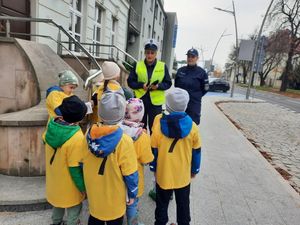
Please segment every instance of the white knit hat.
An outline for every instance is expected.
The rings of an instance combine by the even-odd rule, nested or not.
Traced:
[[[171,90],[166,94],[166,109],[169,113],[176,112],[185,112],[186,109],[189,101],[189,96],[188,92],[180,88],[175,88]]]
[[[102,65],[102,73],[103,71],[104,80],[110,80],[114,78],[116,78],[120,76],[120,70],[119,66],[115,63],[110,61],[105,61]]]
[[[126,102],[125,97],[122,91],[118,90],[119,91],[112,91],[104,92],[99,102],[98,108],[98,112],[99,116],[103,122],[105,124],[110,125],[114,125],[118,123],[124,119],[126,106]]]

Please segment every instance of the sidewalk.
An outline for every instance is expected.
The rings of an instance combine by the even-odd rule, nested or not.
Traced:
[[[192,220],[191,224],[196,225],[288,225],[298,225],[300,220],[300,197],[280,175],[261,155],[233,124],[220,112],[214,104],[215,101],[224,100],[214,96],[203,98],[202,121],[200,128],[203,142],[201,170],[200,175],[193,180],[192,187],[191,200]],[[149,202],[148,196],[143,196],[142,202],[147,203],[142,206],[142,216],[147,224],[153,224],[153,209],[154,205]],[[170,216],[170,221],[175,221],[174,199],[171,203]],[[147,182],[149,186],[150,179],[146,175]]]
[[[300,220],[300,197],[279,174],[248,141],[242,134],[217,108],[214,104],[214,101],[222,100],[215,96],[206,96],[203,100],[201,131],[203,143],[202,150],[202,154],[201,173],[192,181],[191,198],[191,209],[192,225],[298,225]],[[43,225],[50,224],[50,210],[44,211],[20,213],[0,213],[0,225]],[[141,200],[140,214],[141,220],[146,225],[150,225],[154,223],[154,214],[155,204],[147,195],[148,191],[152,188],[152,175],[146,167],[145,172],[145,193]],[[175,215],[175,201],[171,200],[169,209],[170,217],[169,221],[176,222]],[[83,224],[86,224],[87,218],[87,209],[85,208],[83,214]]]

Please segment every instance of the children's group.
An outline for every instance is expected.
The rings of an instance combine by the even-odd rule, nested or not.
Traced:
[[[201,141],[198,126],[194,123],[189,115],[185,112],[189,101],[189,93],[181,88],[172,88],[164,95],[166,109],[155,117],[151,130],[142,122],[145,111],[143,99],[128,95],[128,89],[124,91],[118,81],[120,74],[120,67],[114,62],[106,61],[102,64],[103,80],[95,88],[90,102],[84,102],[72,92],[80,85],[77,76],[70,70],[62,71],[59,75],[59,82],[57,86],[50,87],[47,91],[46,104],[49,116],[48,123],[43,138],[45,145],[46,175],[46,199],[52,206],[52,225],[80,225],[80,215],[82,208],[82,202],[87,198],[89,213],[88,225],[121,225],[125,219],[128,225],[150,224],[140,220],[138,206],[143,203],[139,200],[144,191],[144,166],[149,165],[155,179],[154,197],[156,202],[155,217],[155,225],[164,225],[168,223],[168,204],[174,192],[177,209],[177,225],[183,225],[190,224],[190,190],[191,180],[200,171],[201,151]],[[92,106],[94,112],[87,115],[88,106]],[[88,122],[89,126],[82,126]]]

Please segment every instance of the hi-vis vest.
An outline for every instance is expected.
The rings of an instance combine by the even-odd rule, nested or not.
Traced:
[[[164,77],[165,72],[164,67],[165,69],[165,65],[162,61],[157,61],[150,80],[150,84],[151,84],[158,80],[158,83],[161,83]],[[148,83],[148,78],[146,65],[145,65],[144,61],[138,61],[136,67],[136,73],[138,78],[138,82],[147,83]],[[149,92],[150,94],[150,98],[153,105],[161,105],[165,103],[165,95],[163,90],[154,90]],[[137,98],[140,98],[146,94],[146,91],[142,88],[140,89],[136,89],[135,88],[134,93]]]

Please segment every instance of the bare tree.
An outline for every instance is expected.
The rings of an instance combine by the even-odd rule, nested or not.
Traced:
[[[277,0],[270,15],[270,19],[274,21],[278,21],[281,30],[286,29],[290,31],[288,40],[289,46],[285,69],[282,75],[282,83],[280,89],[282,92],[286,91],[288,84],[289,77],[292,75],[293,67],[292,60],[296,52],[296,50],[300,44],[300,0]]]
[[[265,84],[265,80],[270,72],[274,69],[279,66],[283,59],[285,54],[287,54],[289,49],[289,44],[286,40],[288,39],[289,35],[288,30],[280,30],[273,33],[272,32],[268,38],[267,37],[267,42],[265,46],[264,46],[266,54],[266,56],[263,63],[263,67],[262,71],[258,73],[260,77],[260,86],[264,86]]]

